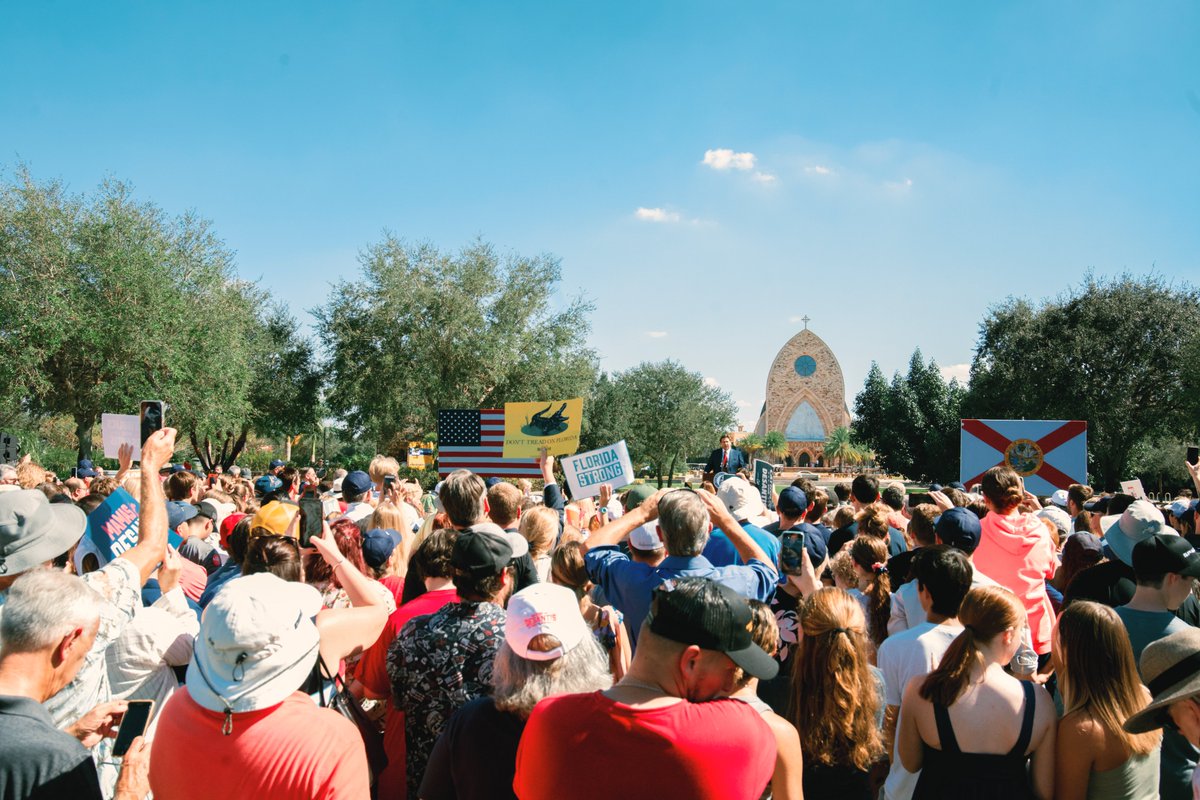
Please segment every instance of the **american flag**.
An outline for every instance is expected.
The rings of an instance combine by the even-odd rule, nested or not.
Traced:
[[[444,476],[457,469],[467,469],[483,477],[542,477],[535,458],[503,458],[504,409],[479,409],[475,410],[438,410],[438,476]]]

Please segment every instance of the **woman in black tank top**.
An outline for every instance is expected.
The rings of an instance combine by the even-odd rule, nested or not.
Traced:
[[[968,593],[959,610],[964,629],[947,650],[938,668],[928,675],[912,679],[902,701],[899,751],[904,768],[920,774],[913,796],[914,800],[963,796],[982,799],[1019,800],[1026,798],[1050,798],[1053,793],[1054,712],[1051,700],[1042,687],[1015,679],[1003,671],[1019,645],[1026,614],[1017,597],[1003,587],[979,587]],[[965,751],[958,741],[964,736],[975,745]]]

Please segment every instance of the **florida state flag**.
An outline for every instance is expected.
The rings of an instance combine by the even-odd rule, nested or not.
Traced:
[[[1026,489],[1035,495],[1048,496],[1058,489],[1066,489],[1073,483],[1087,484],[1087,449],[1086,442],[1087,422],[1077,420],[989,420],[967,419],[961,421],[960,457],[960,474],[963,484],[969,488],[980,481],[987,470],[996,466],[1008,466],[1023,477]]]

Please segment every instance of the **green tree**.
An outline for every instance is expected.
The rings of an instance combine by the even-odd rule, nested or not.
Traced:
[[[363,252],[361,278],[337,284],[327,305],[314,310],[320,337],[327,347],[328,407],[352,431],[382,445],[397,436],[419,435],[435,429],[438,409],[494,407],[506,402],[586,395],[596,376],[596,354],[585,345],[592,305],[579,297],[557,311],[553,302],[562,276],[558,259],[548,256],[500,256],[492,246],[478,240],[455,254],[441,252],[430,245],[408,245],[389,235]]]
[[[854,403],[854,424],[857,434],[863,441],[875,444],[886,438],[888,429],[888,384],[878,364],[873,360],[862,390],[856,395]]]
[[[737,447],[744,452],[746,456],[751,462],[756,458],[759,453],[764,452],[766,444],[765,437],[757,434],[749,434],[741,439],[737,444]]]
[[[243,415],[228,415],[225,421],[234,423],[233,427],[218,428],[214,433],[203,434],[194,427],[189,430],[190,441],[205,469],[218,465],[227,470],[242,452],[251,431],[265,436],[285,438],[289,445],[296,434],[318,434],[321,415],[320,395],[322,380],[311,342],[299,335],[297,322],[284,307],[278,305],[268,309],[266,318],[253,329],[250,339],[250,376]]]
[[[788,453],[788,444],[785,436],[782,432],[776,431],[771,431],[762,436],[762,452],[768,458],[777,460],[783,458]]]
[[[677,466],[685,462],[688,455],[699,453],[731,428],[736,417],[736,406],[726,392],[706,384],[701,373],[689,371],[677,362],[668,360],[660,363],[644,363],[600,381],[606,388],[604,397],[590,405],[613,426],[607,443],[625,438],[635,465],[648,464],[660,487],[671,482]]]
[[[91,195],[69,195],[59,182],[37,184],[25,169],[0,189],[0,330],[0,381],[9,414],[15,405],[37,414],[65,414],[74,419],[80,457],[91,456],[93,429],[102,412],[132,413],[141,399],[162,399],[170,405],[168,423],[183,429],[221,425],[244,414],[250,375],[248,340],[257,321],[255,311],[264,298],[254,286],[236,278],[231,253],[216,236],[208,222],[189,212],[172,218],[156,206],[135,200],[127,183],[107,180]]]
[[[848,463],[859,463],[862,459],[860,449],[856,446],[851,429],[845,427],[839,427],[831,432],[824,445],[824,456],[829,461],[836,461],[841,470]]]
[[[1200,327],[1200,291],[1191,285],[1166,282],[1156,275],[1138,278],[1126,275],[1108,281],[1088,275],[1080,286],[1039,305],[1015,298],[991,309],[982,323],[964,405],[964,416],[985,418],[1080,419],[1088,421],[1088,447],[1092,473],[1109,489],[1127,476],[1130,460],[1140,443],[1173,432],[1177,437],[1195,429],[1195,375],[1185,356]]]

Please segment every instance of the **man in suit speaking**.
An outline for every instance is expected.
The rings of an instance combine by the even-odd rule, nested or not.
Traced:
[[[745,456],[741,451],[733,447],[731,437],[727,434],[720,438],[720,448],[713,450],[706,465],[704,473],[704,480],[711,481],[718,472],[736,473],[740,469],[748,466]]]

